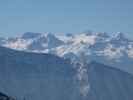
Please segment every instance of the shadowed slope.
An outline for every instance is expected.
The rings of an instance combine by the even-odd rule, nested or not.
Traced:
[[[91,100],[132,100],[133,98],[133,84],[132,86],[133,82],[133,76],[127,73],[114,68],[108,67],[102,64],[96,63],[97,62],[92,62],[88,67],[88,76],[90,87],[90,91],[87,98],[89,98]]]
[[[93,62],[88,65],[84,68],[87,68],[87,72],[86,74],[88,79],[87,79],[90,86],[89,90],[87,95],[83,96],[84,95],[79,95],[80,93],[79,89],[82,89],[77,81],[76,82],[74,77],[79,73],[76,73],[77,67],[74,70],[74,67],[67,61],[63,59],[53,55],[47,54],[36,54],[32,53],[20,52],[5,48],[1,47],[0,48],[0,91],[7,94],[11,96],[14,96],[20,99],[26,98],[26,100],[45,100],[43,99],[50,100],[132,100],[133,98],[133,94],[132,96],[133,90],[133,76],[127,73],[117,69],[109,67],[99,63]]]
[[[20,52],[5,48],[1,47],[0,48],[0,90],[3,92],[9,94],[7,95],[15,96],[20,99],[25,98],[29,100],[45,100],[43,99],[50,100],[73,100],[75,92],[72,91],[76,89],[74,89],[73,82],[74,71],[72,65],[71,65],[66,61],[56,56],[48,54],[38,54],[30,53]]]

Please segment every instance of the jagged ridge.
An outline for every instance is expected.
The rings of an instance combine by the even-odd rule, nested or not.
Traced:
[[[87,61],[88,60],[94,60],[98,62],[103,63],[110,66],[116,67],[125,71],[133,74],[133,66],[132,68],[133,60],[133,41],[126,38],[124,34],[120,32],[110,35],[106,33],[90,33],[92,32],[87,33],[75,34],[69,34],[71,33],[59,35],[57,34],[55,35],[51,33],[35,33],[29,32],[27,33],[23,33],[25,34],[19,37],[4,39],[2,37],[0,44],[3,46],[18,50],[29,51],[27,52],[46,53],[53,54],[57,55],[61,57],[68,58],[75,61],[80,61],[81,57],[82,59],[81,55],[84,54]]]

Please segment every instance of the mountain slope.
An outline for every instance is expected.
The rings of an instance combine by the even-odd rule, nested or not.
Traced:
[[[0,89],[3,93],[7,93],[8,95],[16,97],[19,99],[21,99],[25,98],[29,100],[44,100],[44,98],[48,100],[72,100],[69,95],[76,92],[71,92],[74,90],[73,87],[73,81],[74,71],[72,65],[70,64],[66,61],[56,56],[48,54],[38,54],[30,53],[20,52],[5,48],[0,47]]]
[[[4,94],[0,92],[0,100],[15,100],[15,99]]]
[[[105,66],[105,65],[93,62],[93,63],[90,64],[88,68],[88,78],[90,86],[90,92],[88,93],[88,97],[86,98],[89,98],[91,100],[132,100],[133,98],[133,94],[132,96],[133,90],[133,85],[132,87],[133,80],[133,76],[124,72],[120,71],[120,70]]]
[[[0,48],[0,91],[14,97],[17,97],[17,99],[25,99],[23,98],[30,100],[45,100],[43,99],[50,100],[96,100],[132,100],[133,96],[132,94],[133,92],[133,76],[129,74],[118,69],[113,68],[99,63],[93,62],[84,66],[76,65],[69,64],[69,61],[63,60],[63,59],[53,55],[47,54],[39,54],[23,52],[16,51],[9,49],[1,47]]]

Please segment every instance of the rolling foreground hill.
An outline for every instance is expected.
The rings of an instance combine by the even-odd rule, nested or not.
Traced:
[[[16,97],[19,100],[24,100],[22,99],[31,100],[132,100],[133,98],[133,76],[127,73],[111,67],[106,66],[102,64],[94,62],[90,62],[89,64],[84,64],[82,65],[78,64],[73,65],[69,63],[70,62],[63,59],[53,55],[49,54],[39,54],[22,52],[16,51],[2,47],[0,47],[0,91],[10,96]]]

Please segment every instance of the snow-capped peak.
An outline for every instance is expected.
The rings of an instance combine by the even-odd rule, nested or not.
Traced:
[[[108,38],[109,36],[107,33],[103,32],[102,32],[95,33],[96,36],[101,37]]]
[[[35,33],[31,32],[27,32],[25,33],[20,37],[23,39],[31,39],[36,38],[42,34],[43,33]]]
[[[123,40],[127,39],[125,35],[123,34],[125,33],[120,32],[116,32],[118,33],[113,33],[112,38],[116,40]]]
[[[96,33],[88,32],[84,32],[80,34],[73,34],[71,33],[67,34],[63,34],[45,33],[36,33],[29,32],[25,33],[20,37],[15,38],[11,39],[3,39],[0,41],[5,41],[0,43],[3,46],[5,46],[13,49],[22,50],[30,52],[45,53],[49,53],[57,55],[61,57],[65,57],[76,60],[82,59],[81,54],[83,53],[85,54],[87,59],[90,60],[96,60],[96,61],[104,63],[108,65],[115,66],[121,66],[120,69],[122,69],[131,73],[133,73],[133,67],[132,69],[133,59],[133,42],[128,39],[125,35],[125,34],[120,32],[114,33],[109,35],[109,34],[104,32]],[[128,69],[126,66],[125,68],[125,62],[126,60],[126,65],[128,65]]]

